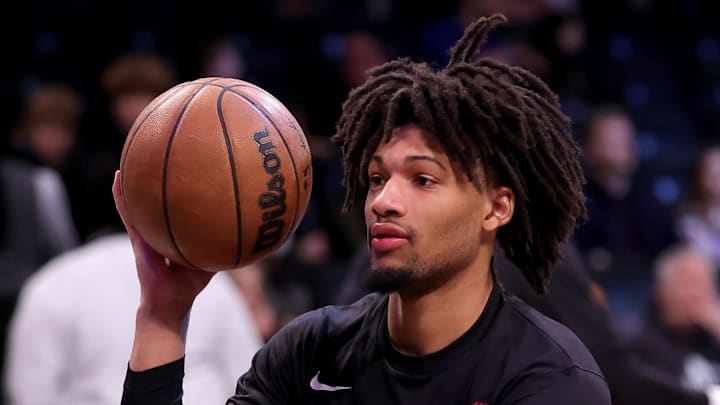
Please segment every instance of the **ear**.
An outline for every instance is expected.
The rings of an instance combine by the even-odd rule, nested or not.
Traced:
[[[487,231],[495,231],[500,227],[508,223],[512,218],[514,210],[514,193],[509,187],[496,187],[488,190],[489,203],[490,205],[485,217],[483,225],[483,229]]]

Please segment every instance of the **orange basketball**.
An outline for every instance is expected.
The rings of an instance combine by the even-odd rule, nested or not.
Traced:
[[[214,272],[240,267],[268,255],[278,249],[296,229],[303,217],[309,202],[312,186],[311,153],[304,133],[297,121],[284,105],[268,92],[253,84],[236,79],[208,77],[176,85],[152,101],[137,118],[126,139],[120,163],[122,188],[129,218],[137,230],[150,246],[173,262],[186,266]]]

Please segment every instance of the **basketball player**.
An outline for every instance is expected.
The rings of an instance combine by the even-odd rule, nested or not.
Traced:
[[[557,97],[540,80],[524,70],[473,57],[490,30],[506,18],[500,15],[474,21],[452,51],[449,65],[441,71],[402,58],[372,69],[367,82],[354,90],[345,102],[334,139],[340,144],[345,165],[346,209],[363,197],[372,267],[368,282],[376,291],[349,306],[324,307],[301,316],[275,335],[255,356],[251,369],[239,378],[235,392],[226,404],[397,404],[520,405],[609,405],[611,400],[604,377],[587,349],[570,330],[535,311],[524,302],[503,292],[495,281],[492,269],[493,245],[497,239],[537,293],[545,293],[551,265],[559,258],[559,248],[572,231],[577,218],[584,215],[583,178],[568,119],[561,111]],[[136,335],[124,388],[123,404],[181,404],[186,330],[192,302],[213,274],[165,265],[125,221],[133,236],[138,272],[143,291],[136,322]],[[113,188],[119,212],[126,219],[117,175]]]

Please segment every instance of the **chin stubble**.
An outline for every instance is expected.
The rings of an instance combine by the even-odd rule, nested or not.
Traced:
[[[389,293],[401,291],[408,287],[413,280],[413,270],[408,268],[391,268],[373,267],[366,275],[363,284],[366,290],[374,292]]]

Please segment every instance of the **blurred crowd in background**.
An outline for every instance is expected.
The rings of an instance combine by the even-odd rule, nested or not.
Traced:
[[[249,267],[229,273],[253,320],[251,327],[265,341],[296,315],[323,305],[342,302],[343,286],[366,243],[361,212],[340,213],[344,194],[339,150],[329,141],[345,95],[364,80],[367,69],[402,55],[443,67],[448,59],[447,49],[459,39],[466,24],[476,17],[502,11],[510,21],[492,33],[481,54],[526,68],[548,82],[573,122],[575,135],[583,148],[589,216],[579,224],[572,241],[593,282],[593,297],[606,308],[622,341],[642,352],[658,336],[647,337],[648,324],[663,328],[704,327],[707,331],[704,370],[692,383],[720,382],[720,330],[707,326],[720,317],[716,280],[720,257],[720,30],[717,25],[720,3],[709,0],[659,1],[650,0],[600,1],[564,0],[464,0],[428,2],[401,0],[290,0],[186,3],[168,1],[128,3],[102,11],[90,1],[27,1],[18,6],[37,18],[0,40],[5,58],[0,67],[0,310],[3,347],[14,347],[11,328],[18,305],[27,284],[52,261],[123,231],[113,204],[111,186],[125,137],[137,114],[157,95],[176,84],[206,76],[234,77],[255,83],[278,97],[297,117],[309,139],[314,159],[314,189],[310,207],[294,238],[276,254]],[[688,377],[676,369],[678,380]]]

